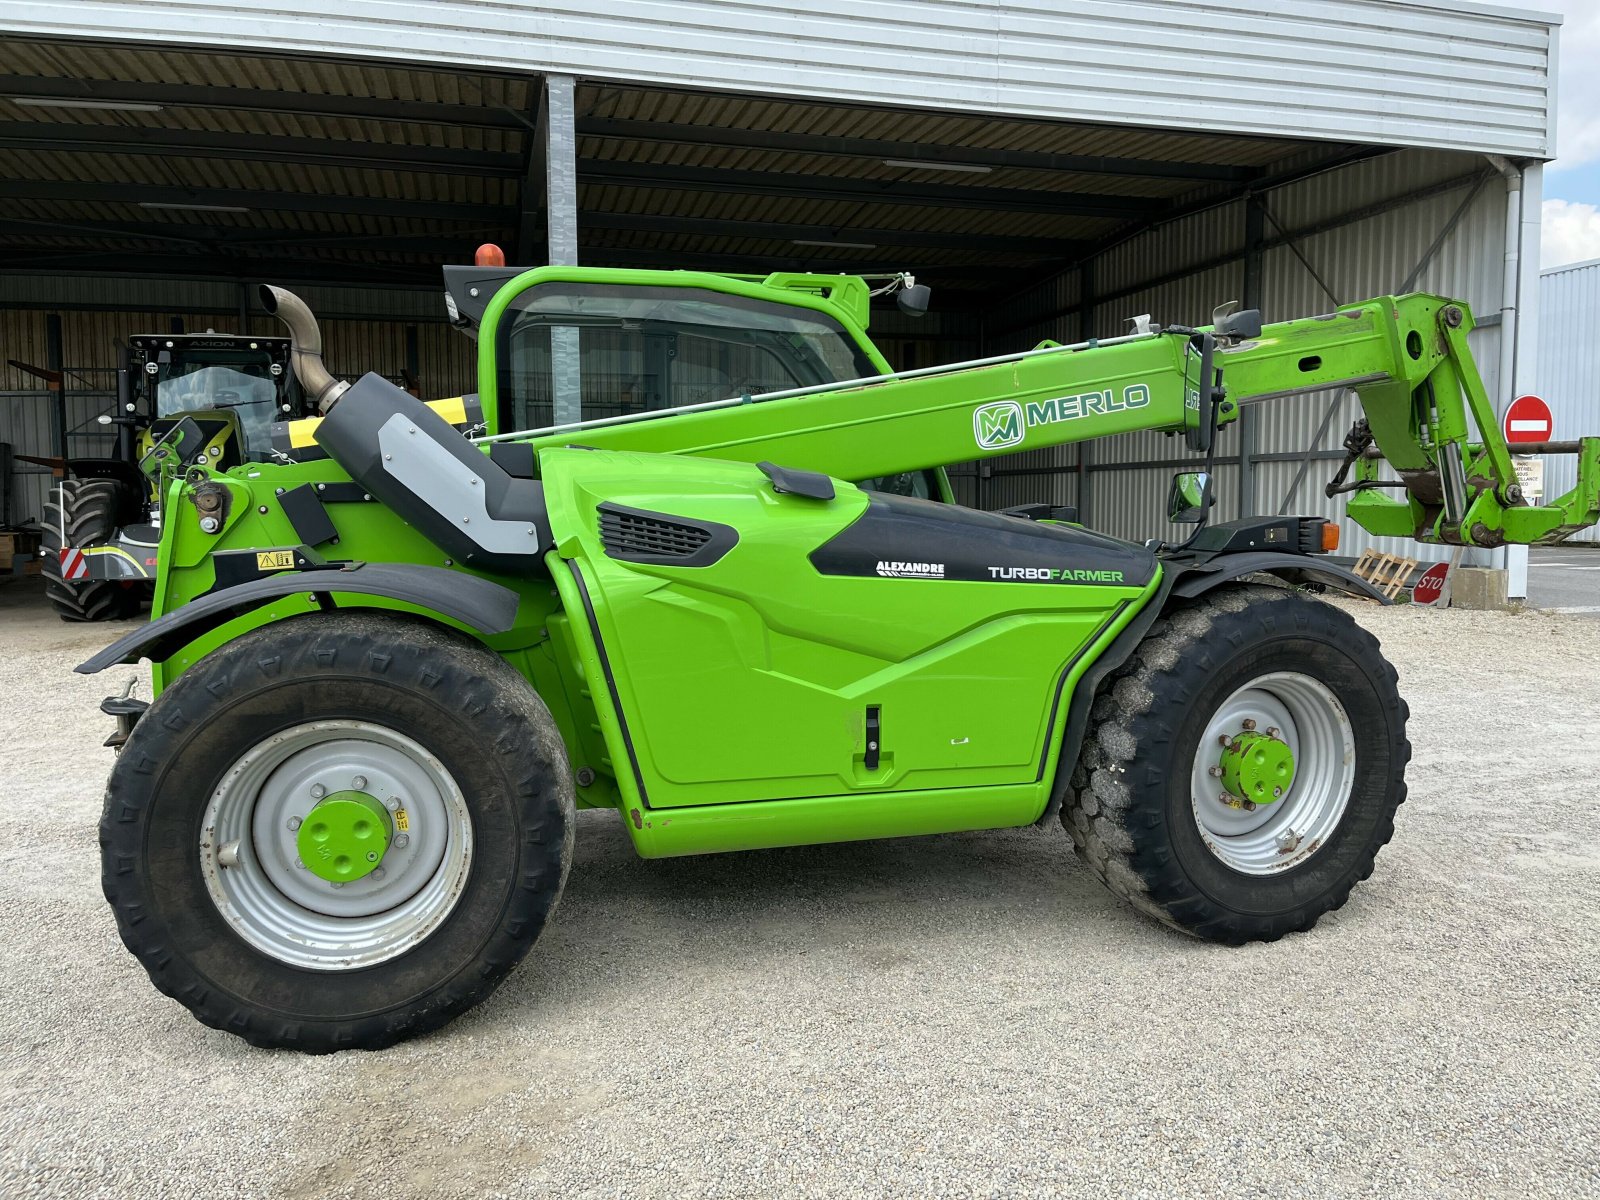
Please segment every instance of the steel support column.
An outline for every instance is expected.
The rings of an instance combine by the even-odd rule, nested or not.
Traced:
[[[1094,258],[1086,258],[1079,266],[1079,292],[1077,314],[1077,334],[1080,341],[1095,337],[1095,307]],[[1093,441],[1082,441],[1077,445],[1078,469],[1077,505],[1079,522],[1087,526],[1091,523],[1093,510],[1092,495]]]
[[[1538,305],[1540,290],[1539,266],[1540,262],[1543,163],[1533,162],[1522,167],[1521,206],[1518,234],[1520,246],[1517,287],[1518,318],[1516,322],[1512,378],[1501,386],[1501,395],[1506,405],[1519,395],[1535,392],[1537,387]],[[1519,599],[1526,598],[1528,591],[1529,550],[1527,546],[1511,546],[1507,548],[1508,597]]]
[[[1263,212],[1254,193],[1245,197],[1244,245],[1245,251],[1241,304],[1244,309],[1261,308],[1263,246],[1265,226]],[[1257,414],[1251,406],[1241,406],[1238,417],[1239,458],[1238,469],[1238,517],[1243,518],[1256,515],[1254,466],[1257,444]]]
[[[550,265],[578,265],[575,79],[567,75],[548,75],[545,79],[545,94],[541,120],[546,178],[545,229],[545,258]],[[560,425],[582,419],[579,330],[575,327],[551,326],[550,334],[554,422]]]
[[[54,382],[47,383],[47,388],[54,393],[53,413],[55,424],[56,454],[63,459],[69,457],[62,321],[59,313],[46,314],[46,369],[55,375]]]

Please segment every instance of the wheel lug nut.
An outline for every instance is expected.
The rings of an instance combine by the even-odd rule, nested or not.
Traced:
[[[380,866],[374,869],[370,876],[375,880],[379,880],[383,878],[385,874],[385,869]]]
[[[1256,729],[1258,723],[1253,719],[1248,718],[1243,720],[1242,725],[1243,729],[1247,731],[1252,731]]]
[[[1221,766],[1211,766],[1208,770],[1208,774],[1212,777],[1220,777],[1223,773]]]
[[[1247,812],[1253,812],[1258,806],[1252,801],[1247,799],[1242,802],[1242,809]]]
[[[1220,745],[1226,748],[1231,746],[1232,740],[1229,734],[1221,734],[1218,739]]]
[[[296,815],[288,819],[287,824],[288,829],[292,832],[298,830],[302,823],[302,819]]]
[[[1268,736],[1276,739],[1280,737],[1281,733],[1280,729],[1277,727],[1269,727],[1266,732]]]
[[[336,889],[340,889],[345,886],[343,882],[338,882],[336,881],[331,883],[331,886]]]
[[[409,834],[401,833],[394,838],[393,845],[397,848],[405,848],[409,843]]]
[[[357,790],[362,790],[366,788],[367,784],[367,778],[363,775],[355,775],[352,781],[353,788]]]
[[[395,797],[389,797],[382,802],[389,811],[396,811],[400,806],[400,800]]]
[[[299,858],[295,859],[295,864],[297,868],[303,870],[307,869],[303,861]]]
[[[310,794],[314,800],[321,800],[327,793],[327,789],[319,783],[311,785]]]

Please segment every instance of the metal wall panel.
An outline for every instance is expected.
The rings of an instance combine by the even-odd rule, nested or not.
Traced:
[[[340,55],[539,72],[700,88],[712,80],[734,90],[940,109],[1398,145],[1467,148],[1543,158],[1552,153],[1552,25],[1542,14],[1447,0],[1283,0],[1242,20],[1232,0],[1082,0],[1067,7],[1050,0],[865,0],[817,0],[798,9],[788,0],[621,0],[605,5],[527,0],[354,0],[331,9],[321,0],[279,0],[269,7],[214,0],[14,0],[0,9],[0,30],[27,36],[170,42],[176,30],[188,46],[256,50],[276,55]]]
[[[1538,371],[1536,392],[1550,404],[1554,421],[1554,434],[1559,441],[1600,434],[1600,260],[1555,268],[1541,273]],[[1545,456],[1545,497],[1556,498],[1576,485],[1576,462],[1572,456]],[[1592,528],[1572,537],[1571,541],[1600,542],[1600,530]]]
[[[1501,403],[1497,382],[1505,207],[1504,181],[1477,156],[1411,150],[1320,175],[1268,193],[1267,241],[1307,228],[1320,230],[1263,252],[1260,304],[1268,321],[1326,312],[1341,304],[1397,291],[1411,278],[1411,288],[1464,298],[1488,325],[1470,338],[1490,395]],[[1097,303],[1092,333],[1108,337],[1126,329],[1126,318],[1150,312],[1159,323],[1204,323],[1217,303],[1242,296],[1244,208],[1232,203],[1163,225],[1103,254],[1092,265]],[[1343,516],[1344,502],[1324,497],[1322,488],[1335,469],[1343,437],[1360,410],[1354,398],[1322,393],[1266,403],[1255,409],[1254,511],[1323,515],[1341,522],[1343,553],[1357,553],[1370,545],[1429,561],[1448,557],[1449,549],[1422,546],[1405,539],[1374,540]],[[1089,453],[1087,511],[1094,528],[1133,540],[1181,533],[1166,523],[1162,508],[1176,460],[1195,461],[1179,440],[1151,432],[1096,441]],[[1076,497],[1078,447],[1059,447],[994,459],[975,492],[982,506],[1062,500],[1069,478]],[[1019,349],[1044,336],[1075,339],[1075,320],[1061,312],[1076,302],[1078,281],[1075,273],[1035,288],[1019,300],[1036,305],[1031,324],[1023,307],[996,313],[1011,325],[988,353]],[[1239,436],[1236,426],[1220,435],[1217,487],[1220,513],[1232,517],[1237,505]],[[1006,475],[1009,470],[1052,468],[1056,474]],[[1485,552],[1469,551],[1466,562],[1487,562]],[[1588,325],[1600,329],[1599,297]],[[1438,240],[1438,248],[1420,272],[1415,270]]]
[[[1399,291],[1458,210],[1470,199],[1456,224],[1411,285],[1411,290],[1440,292],[1467,301],[1478,317],[1498,318],[1503,278],[1505,191],[1498,173],[1476,189],[1467,182],[1408,203],[1397,196],[1482,170],[1484,163],[1469,156],[1399,154],[1311,180],[1271,195],[1271,209],[1288,230],[1327,220],[1331,213],[1369,211],[1367,217],[1268,251],[1263,260],[1263,304],[1268,320],[1327,311],[1336,305]],[[1299,461],[1270,461],[1273,456],[1336,451],[1360,410],[1354,396],[1319,393],[1271,402],[1258,424],[1257,451],[1268,459],[1255,467],[1257,510],[1276,513],[1288,501],[1288,510],[1340,520],[1344,554],[1374,547],[1432,562],[1450,557],[1449,548],[1424,546],[1405,539],[1375,539],[1344,517],[1344,500],[1325,498],[1322,489],[1338,462],[1318,457],[1302,474]],[[1491,398],[1498,398],[1498,326],[1477,329],[1469,339]],[[1471,550],[1464,561],[1487,563],[1485,553]]]
[[[424,398],[455,395],[476,390],[476,343],[438,318],[443,308],[435,293],[360,293],[360,289],[329,289],[325,296],[308,287],[300,290],[320,312],[339,311],[340,303],[399,309],[396,318],[350,320],[336,317],[321,320],[327,365],[334,374],[353,379],[371,370],[398,382],[407,365],[405,312],[414,297],[430,301],[429,320],[417,320],[419,381]],[[61,312],[70,455],[93,456],[111,451],[115,436],[99,433],[95,418],[114,406],[117,346],[133,333],[167,331],[174,316],[181,317],[188,332],[238,331],[237,314],[184,311],[103,311],[99,309],[68,309]],[[11,443],[13,455],[55,456],[58,446],[54,398],[35,378],[3,362],[12,358],[44,367],[46,312],[0,307],[0,442]],[[39,517],[51,483],[46,469],[18,463],[11,501],[13,520],[19,523]],[[248,331],[261,336],[283,336],[284,328],[277,320],[255,312]],[[106,280],[102,290],[107,302],[126,297],[122,280]]]

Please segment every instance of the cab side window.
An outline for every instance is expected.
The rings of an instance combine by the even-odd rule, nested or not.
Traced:
[[[700,289],[551,282],[527,290],[514,299],[496,334],[500,403],[511,407],[501,420],[502,430],[544,428],[561,420],[602,418],[816,385],[877,374],[877,369],[840,324],[821,312]]]

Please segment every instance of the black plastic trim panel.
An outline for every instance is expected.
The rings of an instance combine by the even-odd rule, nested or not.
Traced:
[[[739,541],[738,530],[724,524],[603,502],[597,507],[602,544],[608,557],[620,561],[643,565],[695,568],[710,566],[721,560]],[[671,552],[651,552],[638,544],[644,538],[653,538],[664,546],[675,545]]]
[[[766,460],[755,464],[770,480],[774,491],[783,494],[790,494],[821,501],[830,501],[835,498],[836,492],[832,479],[825,475],[815,472],[781,467]]]
[[[458,563],[507,573],[536,574],[544,570],[543,554],[552,541],[541,481],[514,477],[475,446],[435,410],[378,375],[368,373],[343,394],[315,431],[316,442],[365,489]],[[393,459],[384,456],[384,427],[395,428],[397,420],[408,432],[405,449],[392,448]]]
[[[325,510],[314,486],[310,484],[304,484],[278,495],[278,501],[301,543],[314,547],[333,540],[338,536],[337,529]]]
[[[647,792],[637,754],[593,605],[586,583],[578,563],[573,560],[565,560],[577,585],[611,699],[638,790],[640,800],[644,807],[649,808]]]
[[[915,498],[872,493],[868,507],[858,519],[809,555],[813,566],[823,575],[959,580],[1003,583],[1090,584],[1145,587],[1156,572],[1156,556],[1144,547],[1071,526],[1049,524]]]

